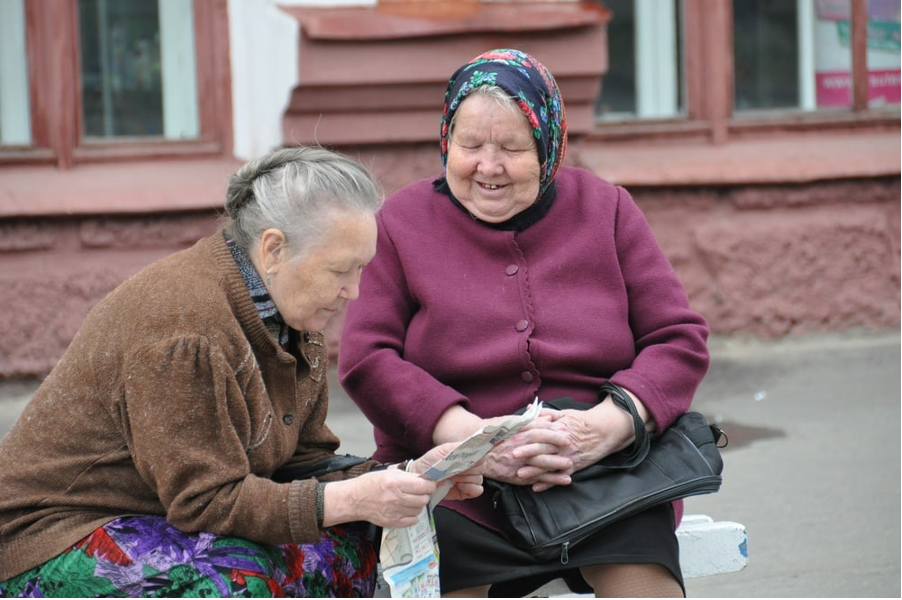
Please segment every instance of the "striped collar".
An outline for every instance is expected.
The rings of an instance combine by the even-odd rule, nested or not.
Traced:
[[[246,251],[237,244],[231,237],[224,233],[224,239],[243,278],[248,291],[260,317],[273,337],[284,347],[289,342],[289,328],[284,322],[263,281],[257,272]]]

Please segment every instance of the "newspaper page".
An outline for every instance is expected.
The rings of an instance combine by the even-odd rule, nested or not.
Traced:
[[[486,426],[462,442],[445,457],[422,474],[423,478],[445,483],[439,486],[428,506],[423,509],[415,525],[405,528],[384,528],[380,556],[383,577],[388,584],[392,598],[440,598],[438,570],[439,554],[432,510],[445,495],[453,484],[448,479],[474,466],[497,444],[513,435],[538,415],[542,406],[537,397],[529,406],[523,415],[511,415],[500,423]]]
[[[390,589],[390,598],[440,598],[437,540],[431,510],[425,506],[419,516],[416,525],[404,528],[384,528],[380,556],[383,576]]]

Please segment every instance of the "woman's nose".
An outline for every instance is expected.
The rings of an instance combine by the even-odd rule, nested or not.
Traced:
[[[496,150],[486,149],[480,154],[477,168],[480,173],[493,176],[503,173],[504,167],[499,154]]]
[[[356,300],[359,296],[359,291],[361,275],[357,274],[352,280],[344,284],[340,293],[340,296],[350,301]]]
[[[356,300],[359,296],[359,284],[353,284],[344,287],[344,294],[345,298],[351,301]]]

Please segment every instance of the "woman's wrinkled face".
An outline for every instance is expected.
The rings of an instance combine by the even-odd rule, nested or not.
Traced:
[[[531,206],[538,198],[540,171],[536,143],[526,117],[518,111],[513,112],[498,104],[496,100],[477,93],[467,96],[458,108],[449,141],[446,166],[446,179],[453,194],[472,215],[490,224],[503,222]]]
[[[260,245],[264,254],[269,250],[275,256],[264,257],[265,272],[261,273],[274,302],[286,324],[299,331],[317,331],[323,329],[328,319],[342,310],[348,302],[358,297],[360,279],[364,267],[375,256],[377,231],[375,218],[371,214],[343,211],[337,211],[322,240],[299,258],[293,259],[272,240],[267,241],[267,234],[282,235],[278,230],[267,230]]]

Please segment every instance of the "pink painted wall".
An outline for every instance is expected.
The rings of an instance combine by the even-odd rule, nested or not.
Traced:
[[[900,325],[900,229],[899,177],[863,181],[847,180],[796,185],[741,186],[709,189],[633,189],[633,195],[646,214],[660,242],[688,290],[693,306],[706,316],[716,333],[773,337],[858,328],[879,329]]]
[[[216,215],[211,212],[127,217],[26,218],[0,221],[0,329],[0,377],[43,375],[50,370],[69,344],[89,309],[120,282],[155,260],[192,244],[199,238],[216,230]]]
[[[714,333],[770,337],[859,328],[876,329],[900,327],[900,179],[898,174],[800,182],[627,186],[647,216],[661,244],[689,292],[692,305],[707,317]],[[217,207],[224,185],[224,174],[205,175],[206,187],[191,188],[210,206],[166,211],[155,205],[151,214],[120,215],[104,214],[28,216],[0,215],[0,377],[43,376],[61,356],[90,307],[126,277],[160,257],[186,247],[217,228]],[[415,177],[429,176],[439,169],[437,154],[430,145],[360,156],[376,171],[388,193]],[[337,356],[341,317],[327,327],[332,358]],[[130,166],[115,166],[118,181],[128,180]],[[90,190],[84,191],[72,204],[85,206]],[[153,185],[132,172],[142,187]],[[159,186],[169,180],[158,173]]]

